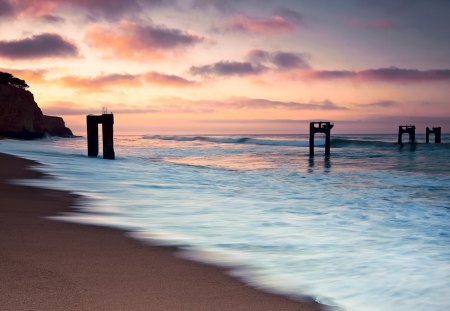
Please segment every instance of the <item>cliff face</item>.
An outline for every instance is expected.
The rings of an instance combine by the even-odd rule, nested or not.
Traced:
[[[56,117],[45,117],[35,101],[32,93],[28,91],[17,88],[13,86],[0,84],[0,136],[24,139],[31,139],[43,137],[46,133],[55,136],[72,137],[73,135],[70,129],[66,128],[62,118]]]
[[[0,135],[8,137],[21,138],[28,139],[42,137],[45,131],[42,112],[35,101],[33,95],[28,91],[22,90],[12,86],[6,85],[0,85]]]

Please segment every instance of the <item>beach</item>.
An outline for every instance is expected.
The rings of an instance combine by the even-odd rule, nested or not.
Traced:
[[[80,198],[68,192],[11,184],[10,179],[44,178],[44,174],[30,169],[36,162],[0,153],[0,191],[1,195],[0,214],[0,310],[213,310],[324,310],[322,306],[311,300],[299,301],[267,293],[247,286],[228,275],[224,269],[177,258],[175,248],[148,245],[126,237],[124,232],[114,229],[56,221],[48,218],[72,210],[75,204],[80,204]]]

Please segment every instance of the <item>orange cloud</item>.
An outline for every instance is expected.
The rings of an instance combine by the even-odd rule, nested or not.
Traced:
[[[148,25],[143,25],[127,21],[121,21],[118,26],[113,28],[100,25],[93,25],[87,30],[85,38],[88,44],[93,47],[106,51],[108,55],[125,59],[136,60],[142,60],[168,58],[183,49],[194,45],[203,41],[203,37],[192,32],[168,28],[166,26]]]

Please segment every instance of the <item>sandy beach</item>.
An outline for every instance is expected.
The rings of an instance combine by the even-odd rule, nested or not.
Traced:
[[[1,195],[0,218],[0,310],[324,310],[322,306],[312,301],[296,301],[254,289],[227,275],[226,270],[185,260],[174,256],[175,249],[157,246],[149,246],[128,238],[120,230],[54,221],[44,217],[70,211],[77,197],[71,193],[9,184],[10,179],[43,178],[42,174],[30,168],[35,162],[0,153],[0,191]]]

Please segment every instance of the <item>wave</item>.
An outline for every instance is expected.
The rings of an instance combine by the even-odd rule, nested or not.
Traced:
[[[183,142],[195,141],[216,143],[231,144],[240,144],[263,145],[276,146],[299,147],[306,147],[309,145],[308,141],[302,140],[285,140],[265,139],[261,139],[246,137],[225,137],[203,136],[171,136],[154,135],[150,136],[144,136],[143,139],[168,140],[178,141]]]
[[[397,144],[393,142],[380,141],[372,140],[359,140],[355,139],[339,138],[334,138],[332,139],[331,140],[331,145],[333,148],[354,147],[365,147],[369,148],[372,147],[383,148],[396,146]]]
[[[229,137],[207,136],[175,136],[153,135],[147,135],[142,137],[143,139],[166,140],[185,142],[190,142],[194,141],[215,143],[224,144],[244,144],[257,145],[274,146],[297,147],[309,147],[309,141],[307,138],[275,139],[266,139],[247,137]],[[376,140],[366,140],[339,137],[331,139],[331,147],[334,148],[356,147],[363,148],[389,148],[398,147],[397,142]],[[325,145],[325,141],[323,137],[317,137],[315,140],[315,147],[322,147]],[[450,143],[438,144],[440,145],[430,144],[429,143],[428,148],[450,148]],[[420,143],[416,143],[423,146],[426,144]]]

